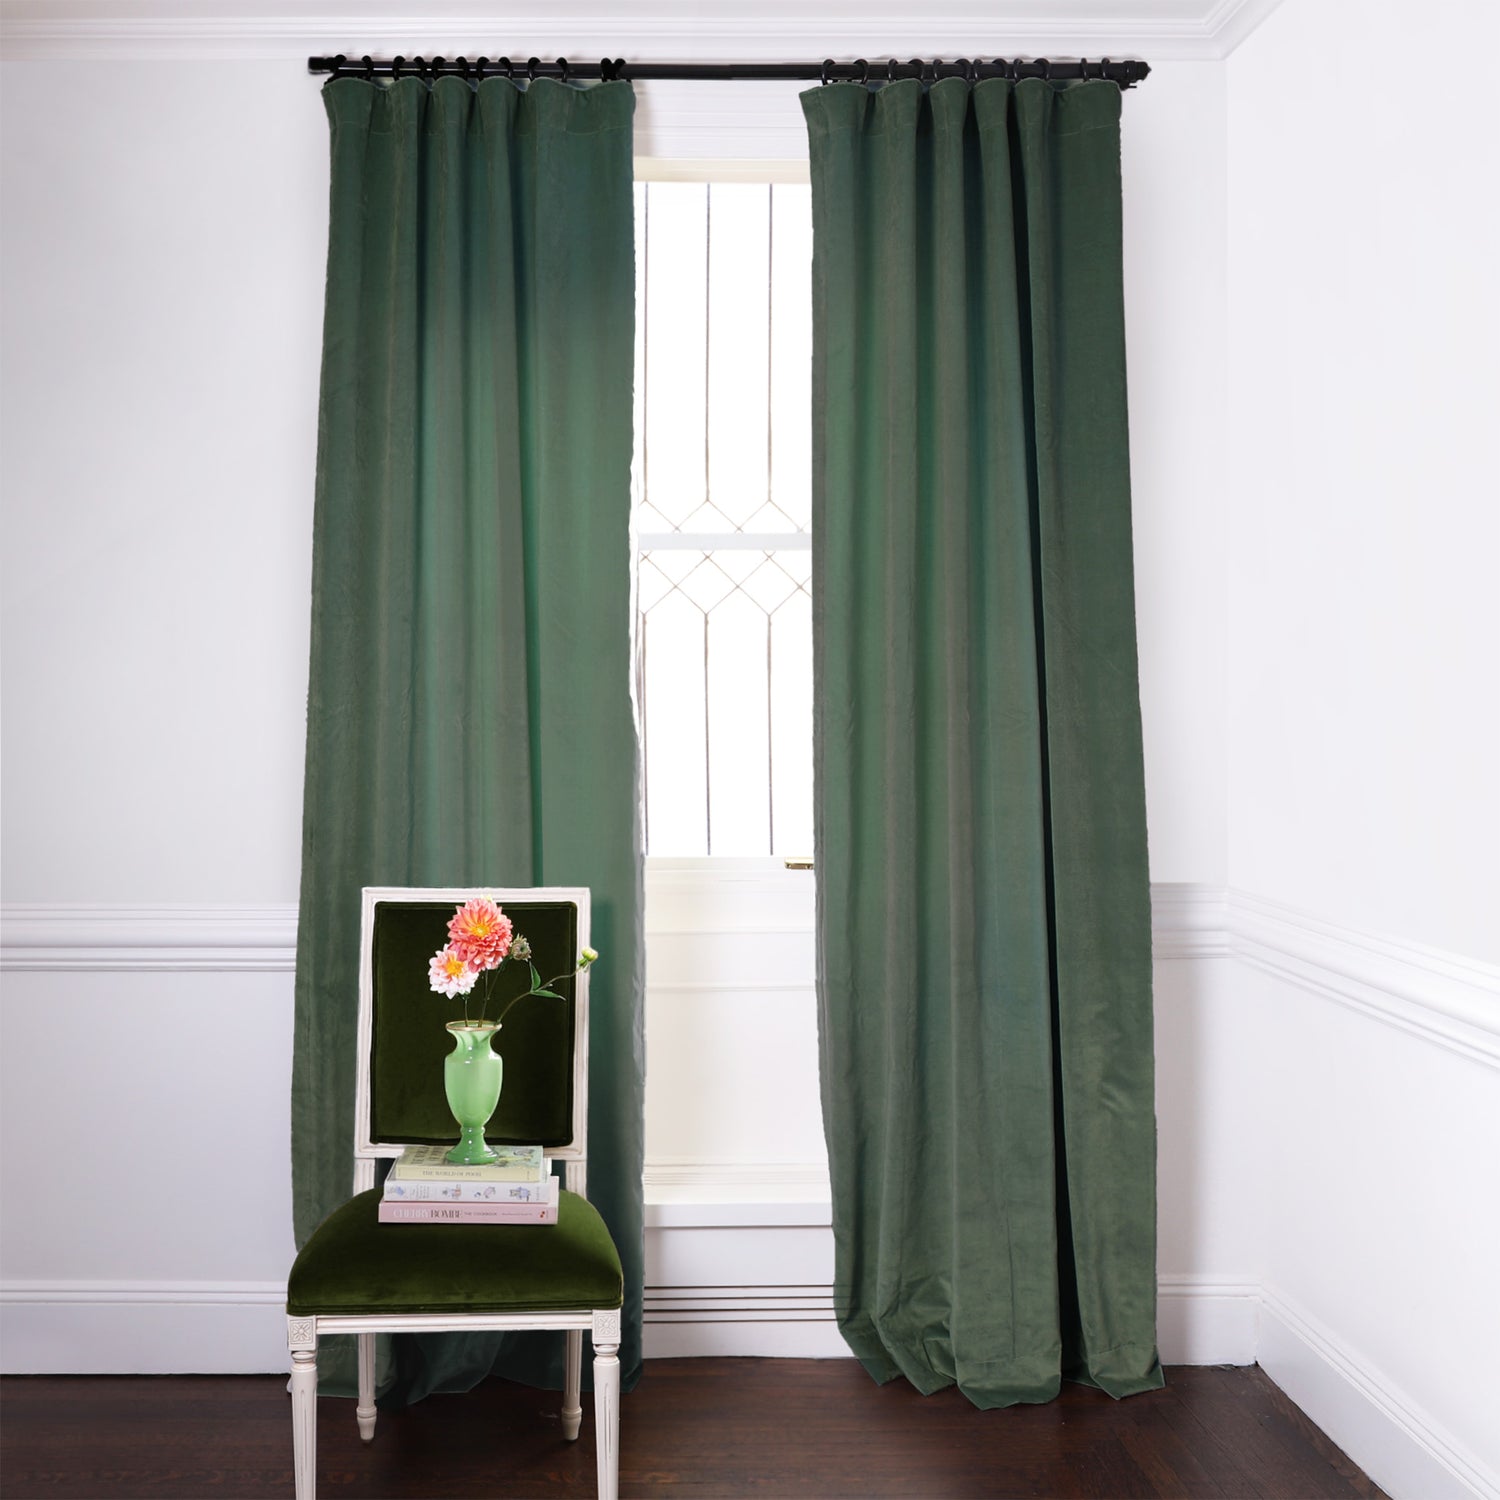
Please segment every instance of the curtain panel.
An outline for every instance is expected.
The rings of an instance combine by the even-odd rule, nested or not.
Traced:
[[[345,77],[324,86],[332,149],[329,246],[314,534],[313,600],[292,1100],[294,1215],[298,1246],[351,1191],[360,888],[367,885],[585,885],[592,891],[593,944],[603,955],[592,971],[588,1189],[620,1249],[626,1288],[622,1373],[627,1387],[639,1374],[642,1265],[642,883],[637,747],[631,698],[630,499],[634,272],[631,87],[623,81],[582,89],[542,80],[523,90],[506,80],[373,83]],[[560,1335],[404,1336],[382,1350],[377,1383],[385,1404],[471,1386],[490,1373],[561,1387]],[[331,1385],[353,1390],[352,1358],[346,1349]],[[450,1018],[432,996],[433,1027]]]
[[[815,764],[821,1083],[833,1189],[838,1317],[847,1342],[877,1380],[903,1375],[924,1392],[955,1383],[980,1407],[1049,1399],[1069,1377],[1122,1396],[1162,1384],[1155,1343],[1155,1168],[1150,921],[1133,594],[1120,246],[1119,91],[1115,85],[952,81],[830,85],[802,96],[810,135],[814,220],[814,540]]]

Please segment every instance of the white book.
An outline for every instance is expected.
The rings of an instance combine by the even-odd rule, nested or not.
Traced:
[[[490,1182],[467,1180],[442,1181],[438,1180],[402,1180],[387,1176],[382,1195],[385,1201],[426,1202],[546,1202],[549,1196],[550,1172],[550,1159],[544,1158],[545,1178],[535,1182],[506,1181]]]
[[[447,1183],[464,1181],[486,1183],[511,1182],[541,1182],[547,1170],[547,1162],[541,1146],[494,1145],[498,1160],[487,1165],[457,1165],[446,1161],[448,1146],[440,1144],[408,1145],[390,1169],[390,1178],[404,1182],[421,1181]]]

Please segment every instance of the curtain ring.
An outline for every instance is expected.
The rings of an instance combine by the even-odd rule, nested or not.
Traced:
[[[394,59],[391,65],[391,76],[393,81],[399,80],[405,60],[403,56],[398,55]]]
[[[508,81],[513,81],[513,67],[512,60],[507,56],[502,56],[499,60],[496,66],[501,69],[503,69],[504,75]]]
[[[475,65],[477,78],[482,83],[489,61],[487,55],[483,55],[477,61]]]
[[[532,83],[536,81],[536,70],[540,63],[540,58],[533,56],[528,61],[526,69],[528,82]]]
[[[559,81],[566,83],[568,78],[569,65],[567,59],[560,56],[557,60],[557,66],[559,70]]]
[[[333,58],[332,75],[331,81],[336,80],[346,60],[345,54],[338,54]]]
[[[367,54],[363,56],[362,60],[363,66],[363,75],[366,81],[373,81],[374,75],[374,65],[371,56]]]
[[[865,58],[860,58],[856,60],[855,66],[860,69],[860,74],[858,80],[861,86],[867,86],[869,78],[869,63]]]
[[[1051,61],[1046,58],[1037,60],[1041,69],[1041,78],[1045,81],[1051,82]]]
[[[432,77],[434,82],[440,76],[445,65],[445,58],[438,56],[432,60]]]
[[[821,64],[820,75],[820,85],[826,87],[830,82],[830,72],[834,65],[832,58],[825,58]]]

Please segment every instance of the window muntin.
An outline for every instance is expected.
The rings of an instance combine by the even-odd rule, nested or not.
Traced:
[[[812,731],[810,500],[811,452],[810,190],[803,184],[637,183],[636,451],[633,479],[637,562],[637,688],[641,707],[648,853],[654,856],[807,855],[812,847],[811,747]]]

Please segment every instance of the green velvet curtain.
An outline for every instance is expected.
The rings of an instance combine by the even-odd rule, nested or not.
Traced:
[[[331,130],[332,182],[313,566],[313,604],[292,1101],[294,1216],[298,1244],[351,1193],[360,888],[366,885],[586,885],[592,890],[593,942],[588,1193],[609,1224],[625,1265],[624,1382],[639,1375],[642,1266],[642,920],[637,745],[631,699],[630,488],[634,297],[632,89],[622,82],[590,87],[447,79],[379,85],[341,78],[323,89]],[[382,1349],[379,1384],[386,1403],[469,1387],[491,1372],[560,1388],[563,1335],[405,1337]],[[335,1353],[325,1388],[353,1389],[348,1347]],[[448,1019],[434,996],[432,1025]]]
[[[1122,1396],[1162,1384],[1155,1343],[1155,1144],[1149,896],[1133,599],[1120,246],[1119,91],[1114,84],[944,80],[933,87],[832,85],[806,94],[814,202],[814,586],[816,826],[822,1090],[833,1187],[838,1315],[846,1340],[877,1380],[903,1375],[924,1392],[955,1383],[980,1407],[1050,1399],[1068,1377]]]

